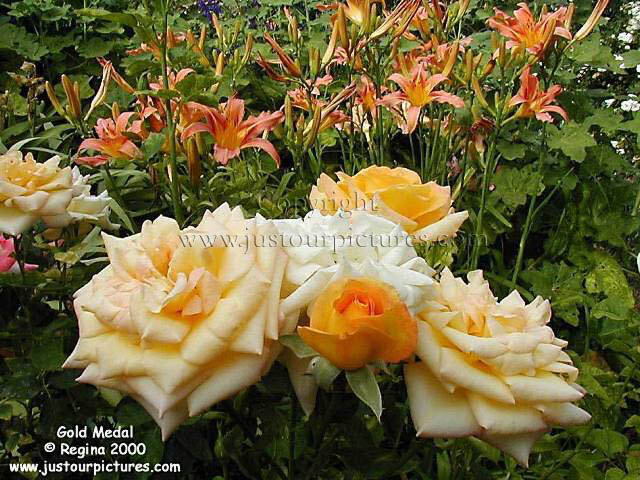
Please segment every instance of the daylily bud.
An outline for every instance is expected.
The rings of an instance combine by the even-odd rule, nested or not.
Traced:
[[[364,0],[363,6],[363,10],[364,16],[362,26],[362,33],[368,33],[371,28],[371,0]]]
[[[442,72],[445,76],[449,76],[456,62],[459,49],[459,42],[455,41],[449,49],[449,56],[445,65]]]
[[[92,113],[97,107],[103,103],[106,97],[110,81],[113,68],[111,64],[108,64],[103,67],[103,75],[101,83],[98,90],[95,95],[91,103],[88,111],[84,118],[85,121],[87,121]]]
[[[188,167],[189,177],[191,182],[194,186],[198,186],[200,184],[201,170],[201,163],[196,142],[192,137],[186,140],[185,147]]]
[[[411,21],[417,12],[421,4],[421,0],[403,0],[391,13],[374,32],[370,35],[369,39],[374,39],[382,36],[395,27],[394,33],[394,37],[398,37],[402,35],[408,27]]]
[[[245,65],[248,61],[250,57],[252,50],[254,42],[254,38],[253,33],[249,33],[247,37],[247,39],[243,56],[241,62],[242,65]]]
[[[205,46],[206,35],[207,33],[207,29],[206,25],[202,25],[198,42],[198,46],[201,51],[203,51]]]
[[[216,62],[215,75],[218,76],[222,76],[223,74],[225,64],[225,60],[224,53],[220,52],[217,58]]]
[[[195,37],[191,31],[189,30],[188,30],[185,35],[188,45],[192,46],[196,46],[196,42]]]
[[[464,63],[465,61],[465,73],[464,78],[465,84],[468,84],[470,81],[475,69],[474,63],[474,59],[473,54],[471,50],[467,50],[465,53]]]
[[[301,78],[302,74],[300,67],[293,60],[275,40],[272,36],[267,33],[264,33],[264,38],[270,45],[278,57],[283,67],[290,75],[294,77]]]
[[[567,8],[567,11],[565,15],[564,26],[568,31],[570,29],[575,11],[575,4],[571,2]]]
[[[571,43],[579,42],[588,36],[592,32],[609,3],[609,0],[599,0],[595,7],[590,16],[586,22],[583,26],[575,35]]]
[[[204,140],[203,135],[200,133],[196,133],[194,137],[197,146],[198,152],[200,155],[204,155],[207,150],[206,144]]]
[[[332,59],[334,54],[339,33],[338,23],[334,21],[333,28],[331,34],[330,40],[324,55],[323,55],[321,63],[321,67],[326,66]]]
[[[309,47],[309,58],[310,72],[311,76],[315,78],[318,74],[320,70],[320,53],[318,49],[314,47]]]
[[[63,86],[67,99],[68,103],[69,113],[73,119],[78,120],[80,119],[82,113],[81,110],[81,106],[79,96],[79,87],[76,81],[74,85],[66,75],[62,75],[62,82]]]
[[[476,95],[476,98],[481,105],[486,108],[489,108],[489,106],[485,96],[482,88],[479,83],[478,79],[476,75],[472,75],[471,80],[472,87]]]
[[[293,128],[294,121],[293,114],[293,108],[291,98],[289,95],[286,95],[285,100],[284,106],[285,120],[285,127],[287,132],[291,132]]]
[[[217,16],[214,12],[211,16],[216,32],[218,43],[218,47],[221,49],[225,47],[224,30]]]
[[[349,41],[346,20],[344,9],[344,5],[339,5],[336,21],[338,28],[338,35],[341,46],[346,50],[350,49],[349,48]]]
[[[311,124],[306,128],[304,145],[304,149],[307,150],[315,141],[317,137],[320,130],[320,126],[322,118],[322,109],[320,106],[316,106],[313,113],[313,118]]]
[[[120,116],[121,112],[119,105],[116,101],[112,105],[111,110],[112,114],[112,118],[117,118]]]
[[[304,115],[300,114],[296,123],[296,136],[295,141],[296,145],[302,145],[304,137],[305,123]]]
[[[496,63],[494,59],[490,58],[482,73],[481,78],[484,78],[491,74],[495,68]]]
[[[243,23],[241,19],[237,19],[234,25],[234,31],[231,40],[230,44],[233,45],[236,41],[240,31],[241,31],[242,26],[242,22]]]
[[[60,116],[66,117],[66,114],[51,84],[47,81],[45,84],[45,89],[48,96],[54,108]]]

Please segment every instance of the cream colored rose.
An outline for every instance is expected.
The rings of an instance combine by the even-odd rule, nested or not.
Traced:
[[[77,381],[112,388],[128,393],[143,405],[161,427],[163,438],[167,438],[181,422],[258,381],[280,351],[277,340],[285,319],[279,313],[280,288],[287,257],[278,246],[259,240],[275,236],[275,226],[261,218],[246,220],[239,208],[232,210],[225,204],[212,213],[207,212],[198,227],[181,230],[174,220],[163,217],[145,223],[140,234],[122,239],[103,234],[110,264],[76,293],[74,306],[78,317],[80,338],[64,367],[85,369]]]
[[[60,157],[55,156],[43,163],[36,162],[30,152],[24,157],[20,151],[12,151],[0,157],[0,232],[13,235],[17,235],[26,231],[40,219],[53,226],[64,226],[67,218],[66,210],[73,196],[73,181],[71,167],[59,168]]]
[[[405,366],[405,376],[413,421],[420,437],[452,437],[477,436],[514,457],[523,465],[527,464],[530,451],[536,440],[553,426],[569,426],[582,424],[590,420],[590,415],[572,403],[583,398],[584,390],[574,383],[579,373],[563,349],[568,343],[556,338],[548,323],[552,317],[549,302],[539,297],[527,305],[516,291],[498,303],[479,270],[468,274],[468,284],[445,269],[438,284],[432,285],[429,304],[420,314],[417,354],[421,362]]]
[[[66,215],[59,215],[53,218],[42,217],[49,226],[58,228],[63,227],[71,223],[81,223],[85,230],[89,230],[92,225],[98,225],[104,230],[113,230],[118,228],[119,224],[113,224],[110,220],[110,204],[112,200],[109,196],[106,190],[98,195],[91,195],[91,186],[87,184],[88,176],[82,176],[77,166],[72,169],[72,198],[67,207],[66,211]]]
[[[429,241],[442,241],[454,237],[462,224],[468,217],[468,213],[464,211],[456,213],[452,206],[453,202],[449,186],[444,187],[432,182],[423,184],[418,174],[410,169],[371,166],[351,176],[341,172],[336,173],[340,181],[336,182],[323,173],[309,195],[312,207],[324,213],[333,214],[338,211],[366,210],[398,224],[418,242]]]

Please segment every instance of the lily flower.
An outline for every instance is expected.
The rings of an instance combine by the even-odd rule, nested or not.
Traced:
[[[200,132],[206,132],[212,135],[216,143],[214,149],[214,157],[219,164],[226,165],[229,160],[239,155],[241,149],[250,148],[257,148],[263,150],[273,158],[279,166],[280,158],[272,143],[263,138],[259,138],[263,133],[271,130],[284,119],[284,114],[280,111],[271,113],[263,112],[257,116],[250,116],[244,120],[245,110],[244,101],[236,98],[231,98],[217,109],[199,105],[203,112],[205,122],[198,122],[186,127],[181,136],[182,141]]]
[[[423,63],[419,63],[412,71],[409,77],[403,75],[398,73],[393,74],[388,78],[400,86],[401,90],[387,95],[381,99],[383,105],[393,108],[405,102],[409,104],[406,114],[407,116],[406,120],[408,133],[412,133],[416,128],[419,115],[423,107],[434,102],[439,103],[447,103],[457,108],[465,107],[462,98],[442,90],[434,90],[438,85],[448,79],[445,75],[439,74],[429,76]]]
[[[87,165],[95,167],[106,164],[112,159],[131,160],[143,155],[127,134],[132,135],[134,133],[129,125],[129,120],[138,113],[132,112],[125,112],[120,114],[112,119],[107,119],[103,118],[98,120],[95,129],[98,138],[85,139],[80,145],[78,152],[89,150],[99,151],[101,155],[76,158],[76,163]]]
[[[521,105],[515,116],[517,118],[526,118],[535,116],[540,121],[552,123],[554,118],[548,113],[550,112],[559,114],[565,121],[568,121],[568,116],[565,110],[557,105],[551,105],[562,91],[562,87],[558,85],[554,85],[545,92],[540,90],[538,78],[532,74],[530,66],[527,66],[522,74],[520,78],[521,85],[518,94],[510,100],[509,105],[511,107]]]
[[[568,10],[564,7],[550,13],[544,10],[537,21],[526,3],[518,3],[519,9],[515,11],[513,17],[506,14],[499,9],[495,9],[495,16],[488,20],[488,25],[508,39],[507,48],[512,49],[526,51],[541,58],[554,39],[559,37],[571,40],[572,36],[568,29],[563,25]]]

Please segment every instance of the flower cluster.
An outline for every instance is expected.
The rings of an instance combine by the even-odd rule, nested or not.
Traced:
[[[138,400],[161,426],[164,439],[185,420],[258,381],[278,356],[289,370],[291,381],[306,413],[313,412],[318,385],[309,373],[322,357],[336,372],[366,371],[384,364],[405,364],[405,379],[414,423],[420,437],[477,436],[526,464],[532,444],[553,425],[567,426],[585,423],[590,416],[572,403],[581,399],[585,392],[575,383],[578,372],[550,327],[550,302],[537,298],[527,305],[516,292],[498,302],[480,271],[470,272],[468,284],[446,269],[438,275],[416,251],[411,232],[435,226],[433,230],[453,236],[467,214],[453,221],[449,191],[435,184],[422,184],[417,174],[402,168],[372,167],[334,183],[325,175],[311,194],[314,201],[345,200],[345,204],[333,209],[315,209],[301,219],[245,218],[239,207],[232,209],[226,204],[205,214],[198,226],[181,229],[175,221],[164,217],[144,223],[140,234],[121,239],[103,234],[110,264],[76,293],[74,302],[81,337],[64,367],[85,369],[78,381],[120,390]],[[416,197],[412,213],[393,209],[402,203],[392,200],[399,195]],[[355,193],[379,206],[381,214],[355,204]],[[307,346],[305,355],[288,348],[292,336]]]

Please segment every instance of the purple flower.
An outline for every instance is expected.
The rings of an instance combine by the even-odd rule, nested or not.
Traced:
[[[222,11],[222,0],[198,0],[197,4],[199,9],[202,14],[208,18],[214,13],[219,15]]]

